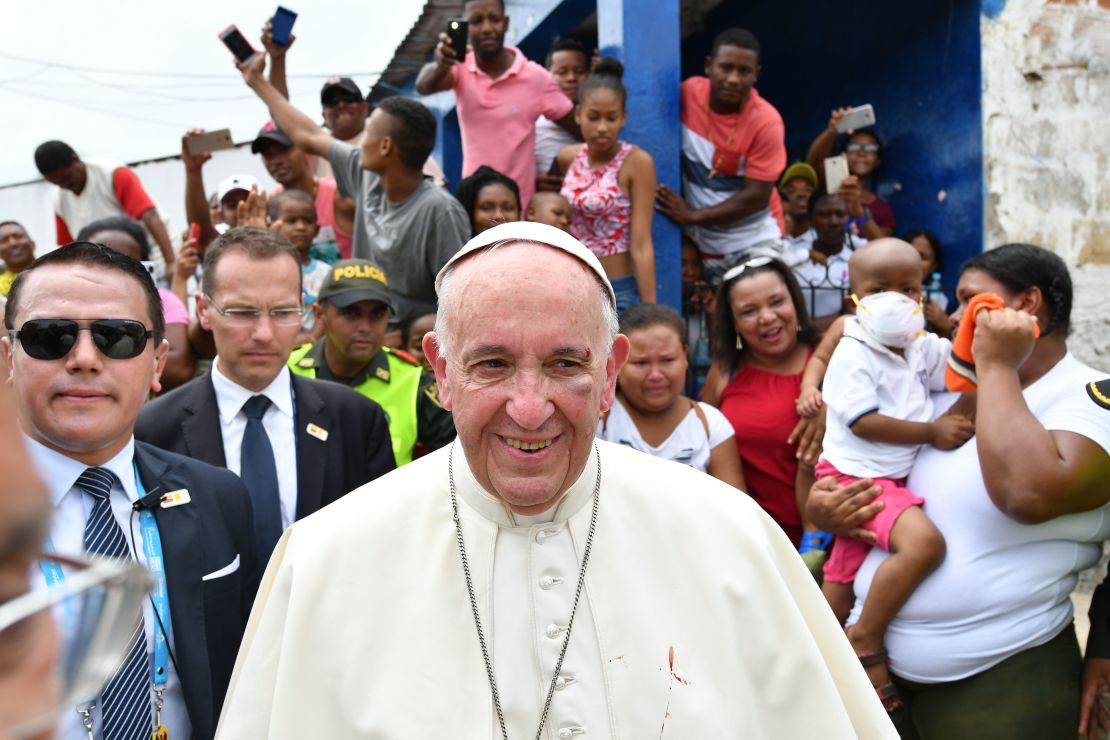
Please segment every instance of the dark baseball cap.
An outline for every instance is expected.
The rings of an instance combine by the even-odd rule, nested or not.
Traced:
[[[342,93],[352,96],[360,101],[364,99],[359,86],[350,77],[331,77],[326,80],[321,90],[321,103],[326,106],[328,102]]]
[[[381,269],[368,260],[360,259],[349,259],[336,262],[325,279],[317,295],[317,301],[326,301],[339,308],[346,308],[362,301],[378,301],[392,308],[392,302],[386,276]]]
[[[293,146],[293,140],[271,120],[266,122],[252,143],[251,148],[252,153],[257,154],[261,152],[266,141],[272,141],[279,144],[284,147],[289,148]]]

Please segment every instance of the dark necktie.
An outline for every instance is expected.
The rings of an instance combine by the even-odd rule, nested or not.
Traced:
[[[140,610],[125,659],[117,671],[109,680],[101,693],[104,740],[138,740],[150,737],[153,725],[149,692],[149,671],[143,615]],[[113,516],[110,500],[110,492],[117,479],[113,473],[103,468],[91,467],[82,472],[75,485],[93,499],[93,508],[86,524],[84,540],[87,553],[107,557],[130,560],[131,556],[123,531]]]
[[[244,403],[242,410],[247,419],[241,447],[240,476],[247,487],[252,501],[256,546],[260,565],[265,565],[283,531],[282,526],[278,481],[274,453],[262,419],[271,402],[265,395],[255,395]]]

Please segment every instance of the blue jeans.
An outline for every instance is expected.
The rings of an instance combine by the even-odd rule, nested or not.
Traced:
[[[641,302],[635,277],[633,274],[609,279],[615,293],[618,316],[622,316],[629,308]]]

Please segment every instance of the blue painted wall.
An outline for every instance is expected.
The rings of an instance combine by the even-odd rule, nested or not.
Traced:
[[[597,0],[599,42],[602,54],[619,58],[625,66],[624,83],[628,92],[627,119],[621,138],[642,148],[653,156],[658,180],[680,189],[680,126],[679,91],[680,77],[679,0],[652,0],[641,4],[631,0]],[[681,261],[679,228],[667,218],[658,215],[653,219],[652,234],[655,256],[657,301],[681,311]]]
[[[892,204],[897,216],[896,234],[916,227],[936,231],[945,246],[945,284],[952,287],[961,261],[983,250],[982,146],[979,1],[955,0],[945,3],[893,3],[853,0],[831,4],[817,0],[797,0],[788,4],[769,0],[724,3],[706,16],[701,27],[707,30],[688,39],[683,48],[683,77],[704,73],[704,60],[716,32],[731,26],[747,27],[761,40],[763,69],[757,88],[784,116],[789,159],[802,159],[811,140],[826,126],[831,109],[843,105],[873,104],[885,150],[875,190]]]

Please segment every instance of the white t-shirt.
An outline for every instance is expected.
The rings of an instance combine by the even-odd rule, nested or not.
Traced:
[[[854,250],[867,243],[865,239],[846,235],[844,248],[838,253],[827,258],[827,264],[823,265],[809,258],[808,254],[813,242],[812,238],[807,242],[798,241],[791,249],[800,256],[802,251],[807,255],[804,261],[794,265],[793,270],[801,288],[806,306],[811,318],[834,316],[840,314],[843,307],[843,300],[849,288],[848,261]]]
[[[563,147],[582,142],[570,133],[554,122],[541,115],[535,121],[535,151],[536,171],[537,175],[547,174],[559,152]]]
[[[597,437],[604,440],[628,446],[653,456],[685,464],[702,471],[707,472],[711,449],[736,436],[733,427],[719,410],[705,403],[698,403],[706,417],[709,433],[692,407],[672,433],[661,445],[654,447],[645,442],[627,411],[618,399],[611,410],[607,421],[599,422]]]
[[[1073,612],[1069,596],[1076,584],[1078,572],[1094,565],[1101,555],[1101,543],[1110,535],[1110,505],[1028,526],[1006,516],[990,501],[982,476],[974,438],[953,452],[927,447],[920,452],[908,482],[910,488],[925,498],[924,511],[945,537],[947,550],[944,562],[917,587],[890,625],[885,640],[893,671],[906,679],[925,683],[948,682],[976,675],[1025,650],[1046,643],[1072,622]],[[1092,440],[1110,454],[1110,412],[1096,405],[1086,394],[1085,384],[1107,376],[1068,355],[1022,393],[1031,412],[1047,430],[1071,431]],[[875,547],[864,562],[854,582],[857,600],[848,623],[856,622],[877,568],[888,554]],[[948,394],[936,398],[937,413],[946,409],[957,396]]]
[[[888,417],[914,422],[927,422],[933,420],[933,403],[929,392],[944,391],[944,373],[952,342],[930,333],[921,336],[900,356],[876,341],[860,327],[858,320],[853,316],[846,319],[843,336],[830,359],[823,386],[823,397],[828,409],[822,457],[842,473],[858,477],[881,477],[899,479],[908,475],[921,445],[897,444],[871,441],[857,436],[850,426],[866,414],[875,412]]]

